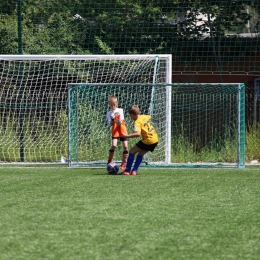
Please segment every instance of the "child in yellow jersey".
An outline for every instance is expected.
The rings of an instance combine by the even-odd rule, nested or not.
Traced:
[[[127,131],[124,119],[124,113],[122,108],[118,108],[118,101],[116,97],[112,96],[110,96],[108,100],[108,103],[111,110],[107,112],[106,118],[108,123],[111,127],[112,144],[110,149],[109,152],[108,163],[112,162],[114,154],[114,152],[117,146],[118,138],[122,143],[123,152],[122,157],[122,163],[120,167],[121,169],[125,169],[128,156],[128,143],[127,138],[123,137],[122,134],[127,134]]]
[[[128,111],[130,116],[134,121],[134,133],[130,134],[123,134],[122,137],[127,138],[133,138],[141,136],[142,140],[137,143],[130,149],[125,170],[119,175],[136,175],[139,167],[142,161],[144,155],[148,152],[153,152],[159,141],[157,133],[154,127],[151,122],[151,116],[149,115],[141,114],[139,107],[136,105],[132,105]],[[131,170],[134,160],[136,152],[138,153],[132,170]]]

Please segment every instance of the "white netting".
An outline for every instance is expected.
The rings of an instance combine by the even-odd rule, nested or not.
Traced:
[[[166,55],[162,55],[158,56],[154,55],[109,55],[103,56],[99,55],[79,56],[16,56],[0,55],[0,162],[59,162],[62,156],[67,156],[68,133],[67,128],[68,117],[67,110],[67,92],[69,83],[140,83],[169,82],[170,56]]]
[[[142,114],[148,114],[152,116],[152,123],[156,129],[159,136],[159,142],[154,152],[146,154],[145,161],[150,165],[155,162],[165,164],[167,160],[166,152],[167,148],[167,141],[169,138],[167,131],[167,116],[169,116],[167,108],[167,85],[153,84],[115,84],[69,84],[69,160],[76,166],[91,164],[106,163],[108,155],[108,149],[111,145],[111,132],[105,118],[106,113],[109,109],[107,99],[112,95],[118,98],[119,105],[124,111],[128,133],[134,133],[133,122],[128,114],[128,108],[132,105],[138,105]],[[114,160],[121,161],[122,153],[122,146],[119,141],[115,153]],[[129,149],[141,138],[128,139]]]

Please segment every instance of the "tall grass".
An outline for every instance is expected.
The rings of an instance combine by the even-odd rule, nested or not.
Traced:
[[[24,136],[22,142],[24,149],[25,161],[30,162],[56,162],[60,160],[62,154],[67,154],[67,144],[68,140],[67,133],[67,116],[64,110],[56,117],[53,120],[45,123],[44,120],[36,119],[32,122],[30,117],[25,117],[22,131]],[[13,116],[7,116],[4,121],[5,123],[1,125],[0,132],[0,161],[9,162],[20,162],[20,137],[21,131],[18,120]]]
[[[68,142],[68,118],[65,110],[53,117],[52,121],[46,122],[37,118],[32,122],[32,118],[26,117],[24,123],[24,149],[26,162],[59,162],[62,155],[67,156]],[[194,138],[192,142],[182,133],[172,138],[172,163],[203,162],[235,162],[237,159],[237,137],[234,131],[226,130],[225,137],[221,142],[217,141],[212,132],[211,141],[206,145],[202,146],[199,138]],[[99,158],[106,160],[109,148],[111,144],[111,139],[109,127],[104,129],[104,122],[97,118],[101,115],[96,115],[91,112],[92,119],[90,120],[87,114],[83,116],[80,122],[82,129],[81,135],[79,138],[79,147],[78,154],[79,158],[90,161]],[[19,122],[11,115],[3,120],[0,129],[0,161],[7,162],[20,162],[20,143],[19,134],[20,136]],[[260,160],[260,124],[256,124],[247,128],[246,135],[246,162],[253,160]],[[116,161],[121,159],[121,145],[119,141],[115,157]],[[133,146],[137,139],[129,139],[129,147]],[[88,122],[87,127],[83,126]]]
[[[191,138],[185,134],[181,127],[180,134],[173,136],[172,141],[172,162],[177,163],[208,162],[227,162],[232,163],[236,162],[237,158],[237,131],[230,127],[224,130],[223,136],[219,136],[218,132],[212,128],[210,135],[207,142],[201,140],[199,136],[194,136]]]
[[[260,123],[258,123],[248,127],[246,134],[246,161],[257,160],[259,160],[260,162]]]

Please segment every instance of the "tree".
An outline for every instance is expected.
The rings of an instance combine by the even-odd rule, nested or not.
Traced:
[[[24,53],[38,54],[47,53],[96,53],[114,54],[127,53],[173,53],[177,51],[178,44],[193,39],[197,40],[208,35],[214,40],[215,49],[225,34],[246,26],[251,17],[247,11],[247,7],[259,12],[259,0],[177,0],[163,0],[159,1],[147,0],[119,0],[115,1],[107,0],[100,1],[92,0],[47,0],[43,1],[27,0],[22,0],[22,25]],[[17,0],[2,0],[0,4],[0,35],[1,39],[0,48],[1,53],[17,53],[17,24],[16,20],[17,6]],[[179,18],[182,13],[182,19]]]

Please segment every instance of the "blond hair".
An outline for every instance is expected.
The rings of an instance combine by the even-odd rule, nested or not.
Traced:
[[[108,99],[108,103],[117,102],[118,102],[117,98],[114,96],[110,96]]]
[[[129,114],[138,115],[142,114],[141,113],[141,112],[138,106],[137,105],[134,105],[130,106],[128,110]]]

